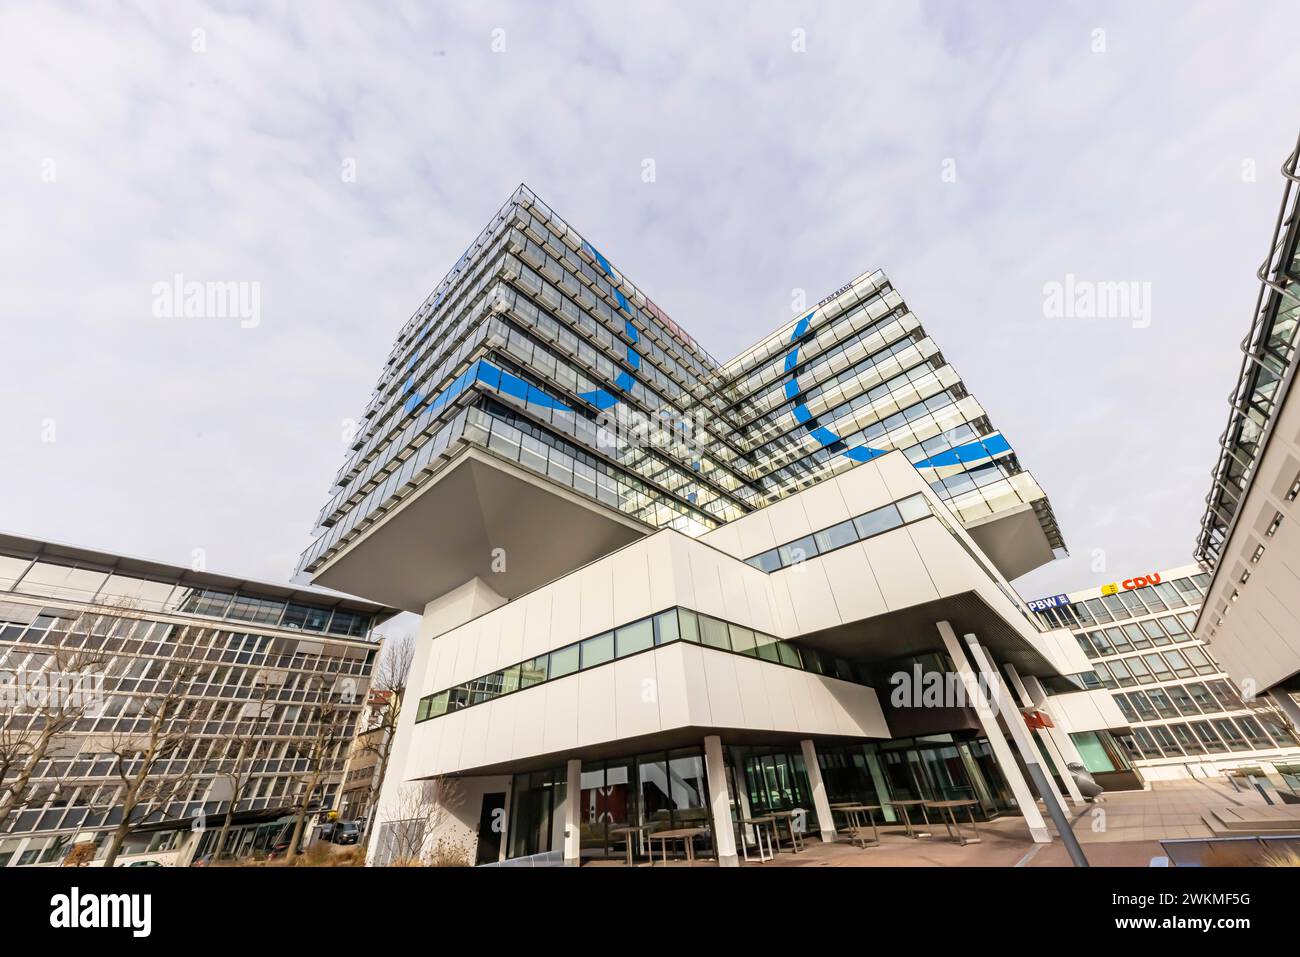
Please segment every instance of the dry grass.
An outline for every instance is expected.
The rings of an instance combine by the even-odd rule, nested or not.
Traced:
[[[1291,850],[1276,852],[1270,852],[1261,859],[1262,866],[1273,867],[1300,867],[1300,851]]]

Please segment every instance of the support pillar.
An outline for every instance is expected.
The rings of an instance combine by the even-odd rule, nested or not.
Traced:
[[[1002,709],[1002,718],[1023,760],[1036,789],[1043,801],[1075,867],[1085,867],[1089,865],[1073,831],[1072,824],[1064,813],[1064,802],[1050,776],[1045,772],[1023,716],[1005,691],[997,693],[995,700]],[[981,670],[990,689],[998,689],[1000,685],[999,676],[990,658],[973,634],[967,633],[963,637],[977,666]]]
[[[836,838],[834,823],[816,753],[814,743],[811,739],[805,739],[800,742],[806,773],[812,793],[814,808],[822,842],[831,844]]]
[[[715,735],[705,736],[704,743],[706,774],[713,825],[713,839],[719,867],[739,867],[734,829],[727,789],[725,764],[720,737]]]
[[[1083,807],[1086,803],[1072,775],[1067,767],[1067,763],[1049,728],[1038,728],[1035,733],[1055,765],[1075,807]],[[1008,662],[1004,667],[1013,688],[1024,706],[1033,708],[1037,706],[1014,666]],[[1048,780],[1052,782],[1050,774]]]
[[[1297,733],[1300,733],[1300,703],[1288,692],[1280,688],[1276,688],[1268,691],[1268,696],[1287,718]]]
[[[581,760],[571,758],[567,763],[564,823],[564,866],[580,866],[580,843],[581,833],[580,822],[581,800]]]
[[[991,746],[996,760],[1028,825],[1033,840],[1037,843],[1051,843],[1050,834],[1031,791],[1014,758],[997,722],[997,717],[984,701],[978,686],[978,680],[950,624],[946,621],[939,621],[937,626],[941,639],[963,685],[968,701],[972,702],[982,729]]]

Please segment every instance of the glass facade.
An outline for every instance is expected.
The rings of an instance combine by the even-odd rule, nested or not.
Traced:
[[[776,334],[723,366],[710,356],[598,251],[522,185],[399,333],[328,500],[319,513],[316,539],[299,560],[299,573],[308,578],[392,507],[444,467],[467,444],[490,451],[655,528],[669,527],[696,536],[862,461],[900,448],[963,520],[976,520],[1030,502],[1052,547],[1064,546],[1045,496],[881,272],[864,275]]]
[[[17,746],[34,743],[49,720],[58,720],[63,730],[35,764],[31,784],[20,805],[0,827],[0,865],[59,861],[76,835],[89,835],[104,856],[109,834],[122,818],[123,773],[131,774],[139,758],[118,759],[117,748],[132,735],[144,739],[163,701],[177,695],[166,757],[150,767],[157,782],[132,819],[150,829],[129,838],[123,853],[157,853],[175,848],[158,842],[188,836],[194,814],[223,818],[233,798],[223,786],[232,772],[244,780],[234,811],[245,818],[264,820],[291,812],[303,791],[305,774],[316,762],[325,769],[311,806],[329,806],[335,798],[351,738],[364,703],[377,648],[369,636],[379,607],[357,602],[314,603],[310,593],[284,589],[282,595],[221,586],[220,578],[177,568],[169,578],[158,565],[147,575],[107,564],[99,554],[51,557],[37,552],[0,556],[0,667],[0,692],[7,700],[0,712],[0,731]],[[64,709],[55,698],[23,689],[56,688],[57,677],[89,675]],[[327,747],[314,757],[310,747],[323,720],[330,728]],[[227,848],[239,850],[242,830]],[[262,838],[248,830],[249,848]],[[246,742],[242,754],[231,742]]]
[[[1147,585],[1081,599],[1036,612],[1047,626],[1070,628],[1094,670],[1076,677],[1083,688],[1107,688],[1134,731],[1116,738],[1134,764],[1180,760],[1197,762],[1240,757],[1242,752],[1300,748],[1300,743],[1284,717],[1263,699],[1247,704],[1212,656],[1208,645],[1194,637],[1193,631],[1209,575],[1199,571],[1168,577],[1168,573],[1147,577],[1157,579]],[[1104,742],[1074,737],[1090,771],[1116,770],[1114,755],[1104,754]]]

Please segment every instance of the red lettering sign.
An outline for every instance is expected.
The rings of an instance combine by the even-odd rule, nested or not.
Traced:
[[[1159,573],[1151,573],[1144,576],[1139,576],[1125,580],[1121,583],[1124,590],[1131,590],[1157,584],[1161,582],[1161,577]]]

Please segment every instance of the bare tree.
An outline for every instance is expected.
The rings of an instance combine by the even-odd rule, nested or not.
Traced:
[[[6,685],[0,688],[0,830],[13,812],[26,806],[32,793],[32,776],[54,746],[84,718],[95,715],[103,703],[101,694],[106,656],[99,648],[70,648],[61,645],[50,651],[42,649],[39,655],[44,659],[34,671],[5,675]],[[137,617],[129,604],[103,604],[85,610],[67,626],[69,636],[126,627]]]
[[[374,812],[386,777],[415,649],[415,638],[409,634],[384,643],[372,681],[370,697],[369,726],[359,731],[358,739],[362,752],[374,756],[374,771],[369,792],[370,823],[367,827],[363,841],[363,850],[368,849],[373,831]]]
[[[389,814],[383,825],[383,833],[377,856],[377,864],[389,866],[469,866],[469,851],[462,844],[447,836],[436,837],[431,846],[428,839],[436,834],[448,818],[450,805],[455,804],[460,793],[458,782],[451,777],[440,777],[429,780],[408,782],[401,785],[388,806]]]
[[[297,812],[288,852],[291,856],[299,851],[311,801],[326,775],[340,769],[339,744],[348,740],[346,726],[353,685],[340,689],[338,681],[328,685],[322,678],[314,676],[308,681],[315,686],[315,701],[308,706],[307,719],[307,734],[289,746],[298,758],[305,760],[307,766],[300,778],[302,786],[297,802]]]
[[[223,778],[229,783],[231,792],[228,805],[213,850],[214,860],[221,860],[237,808],[247,796],[254,779],[256,745],[264,734],[275,706],[269,698],[269,685],[264,679],[255,683],[257,695],[244,705],[233,733],[222,738],[218,744],[218,756],[212,766],[216,777]]]
[[[127,836],[152,816],[165,814],[169,806],[187,799],[194,780],[194,764],[182,757],[196,741],[198,699],[193,687],[205,680],[207,672],[198,653],[196,629],[191,626],[184,629],[180,638],[166,647],[169,658],[152,684],[154,689],[141,704],[138,719],[133,725],[145,722],[144,730],[118,731],[110,735],[110,751],[114,756],[113,768],[121,784],[121,818],[111,835],[104,866],[112,868]]]

